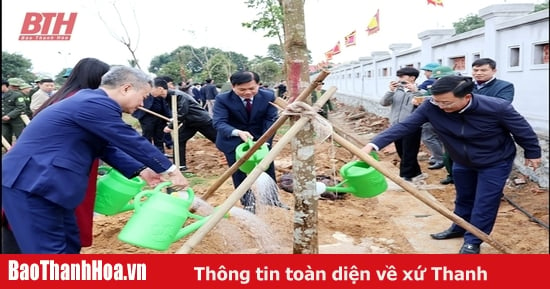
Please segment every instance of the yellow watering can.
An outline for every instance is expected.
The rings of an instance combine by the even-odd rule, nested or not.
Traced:
[[[102,176],[98,177],[96,196],[94,207],[95,212],[105,215],[112,215],[133,209],[133,204],[129,201],[143,189],[146,184],[144,180],[139,177],[135,177],[131,179],[127,178],[115,169],[107,166],[101,166],[97,169],[101,172],[105,172]]]
[[[265,157],[269,152],[268,146],[265,143],[256,150],[252,156],[242,164],[239,168],[243,173],[249,174]],[[251,138],[246,142],[242,143],[237,147],[235,152],[236,156],[236,160],[239,160],[255,143]]]
[[[137,246],[162,251],[167,250],[172,243],[195,231],[203,225],[209,218],[190,213],[189,211],[194,199],[194,191],[190,188],[187,189],[187,196],[174,196],[161,192],[160,188],[171,185],[170,181],[159,184],[154,190],[143,191],[134,196],[135,212],[121,231],[118,237],[121,241]],[[183,227],[184,224],[189,217],[198,220],[193,223]],[[141,199],[147,197],[144,201]]]
[[[377,196],[387,190],[388,185],[384,176],[378,171],[363,161],[353,161],[344,165],[340,170],[340,174],[344,180],[335,186],[325,188],[326,191],[335,192],[343,192],[350,193],[361,198],[369,198]],[[372,155],[378,161],[378,157],[374,151]]]

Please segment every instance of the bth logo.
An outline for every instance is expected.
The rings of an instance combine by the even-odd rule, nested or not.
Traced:
[[[76,19],[78,13],[72,12],[66,18],[66,13],[50,13],[28,12],[25,16],[20,35],[18,40],[70,40]],[[62,34],[61,32],[62,28],[64,28]]]

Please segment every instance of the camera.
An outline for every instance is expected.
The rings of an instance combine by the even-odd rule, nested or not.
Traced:
[[[402,86],[404,86],[408,84],[409,83],[405,81],[401,81],[398,83]]]

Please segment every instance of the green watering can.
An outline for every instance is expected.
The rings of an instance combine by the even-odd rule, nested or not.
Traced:
[[[265,157],[269,152],[268,146],[265,143],[256,150],[252,156],[242,164],[239,168],[243,173],[249,174]],[[255,143],[251,138],[246,142],[242,143],[237,147],[235,152],[236,156],[236,160],[239,160]]]
[[[190,213],[189,211],[194,199],[194,191],[190,188],[187,189],[187,196],[174,196],[161,192],[160,188],[171,185],[170,181],[159,184],[154,190],[148,190],[138,193],[134,198],[134,202],[135,212],[129,220],[118,236],[118,240],[137,246],[162,251],[167,250],[172,243],[193,232],[200,228],[209,218]],[[198,220],[184,227],[184,224],[189,217]],[[141,199],[147,197],[145,200]]]
[[[335,186],[325,188],[326,191],[335,192],[343,192],[350,193],[361,198],[369,198],[377,196],[387,190],[388,185],[384,176],[378,171],[373,168],[363,161],[353,161],[344,165],[340,170],[340,174],[344,180]],[[378,161],[378,155],[374,152],[370,154]]]
[[[139,177],[135,177],[131,179],[127,178],[115,169],[107,166],[100,166],[98,170],[105,173],[102,176],[98,177],[97,184],[96,197],[94,207],[95,212],[105,215],[113,215],[130,210],[134,207],[130,200],[144,188],[147,183]]]

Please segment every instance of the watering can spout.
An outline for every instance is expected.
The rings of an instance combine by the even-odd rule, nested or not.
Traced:
[[[210,219],[210,216],[206,217],[201,217],[201,219],[197,220],[189,225],[185,226],[179,230],[174,239],[173,242],[175,242],[199,229],[200,227]]]

